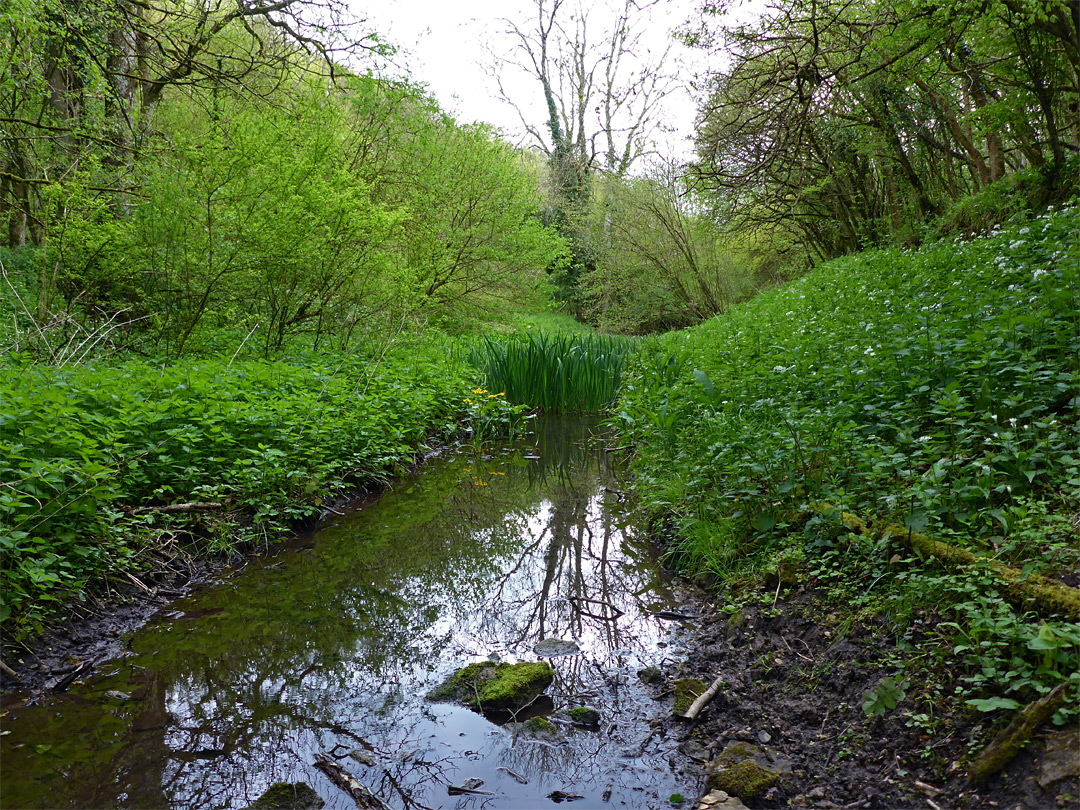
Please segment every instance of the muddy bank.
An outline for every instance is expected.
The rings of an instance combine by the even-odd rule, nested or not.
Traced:
[[[176,600],[189,596],[201,588],[219,583],[242,573],[251,562],[307,542],[320,519],[313,517],[295,524],[290,532],[266,544],[237,546],[229,554],[205,555],[194,549],[154,561],[142,575],[126,574],[114,577],[89,589],[82,601],[74,601],[65,607],[61,617],[47,623],[40,634],[18,645],[5,638],[0,641],[0,661],[15,674],[0,669],[0,693],[19,692],[32,693],[64,688],[68,681],[92,675],[95,667],[127,653],[129,636]],[[323,518],[345,510],[362,509],[389,486],[375,481],[355,484],[325,508]],[[423,463],[444,454],[448,448],[440,447],[414,459],[411,471],[419,470]]]
[[[813,587],[804,587],[788,598],[775,601],[763,589],[757,604],[729,613],[717,609],[724,600],[698,592],[702,620],[694,622],[686,642],[690,651],[683,661],[665,671],[655,687],[659,693],[671,692],[679,679],[696,678],[708,684],[721,677],[724,686],[693,723],[672,719],[671,727],[680,737],[680,750],[695,759],[706,773],[747,760],[777,775],[743,801],[748,808],[1022,808],[1026,810],[1080,806],[1078,730],[1045,724],[1026,748],[994,778],[977,789],[968,784],[966,765],[1011,717],[999,717],[996,723],[949,698],[952,682],[935,695],[920,694],[920,684],[911,684],[896,708],[869,718],[862,708],[865,696],[896,670],[897,640],[878,625],[857,625],[841,635],[837,615],[825,607]],[[917,628],[908,643],[933,642]]]

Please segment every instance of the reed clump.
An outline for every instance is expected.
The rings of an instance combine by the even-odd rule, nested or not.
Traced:
[[[554,335],[539,333],[500,339],[486,337],[471,349],[468,360],[482,373],[485,386],[490,390],[504,393],[507,401],[550,412],[602,412],[613,404],[619,390],[626,357],[633,349],[633,341],[627,338],[607,335]]]

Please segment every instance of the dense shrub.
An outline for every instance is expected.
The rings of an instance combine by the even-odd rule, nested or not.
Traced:
[[[35,620],[48,602],[82,589],[93,573],[132,564],[144,545],[157,543],[175,527],[167,514],[133,514],[130,507],[189,502],[214,502],[254,523],[252,531],[261,533],[311,514],[347,480],[371,481],[389,473],[412,455],[430,432],[453,432],[469,386],[464,365],[450,360],[441,346],[430,346],[386,357],[380,364],[362,357],[304,358],[286,362],[182,362],[161,366],[138,361],[64,368],[9,364],[0,383],[0,610],[4,619]],[[201,518],[194,528],[187,519],[182,534],[207,533],[214,523]],[[224,525],[220,543],[236,541],[235,525]]]
[[[967,605],[954,619],[966,638],[977,613],[983,632],[1002,600],[995,593],[986,604],[967,598],[968,585],[920,574],[900,576],[887,563],[896,549],[881,544],[843,555],[833,547],[838,530],[815,520],[803,533],[785,533],[789,518],[825,501],[877,520],[888,520],[1032,571],[1071,571],[1077,563],[1075,531],[1069,527],[1080,499],[1080,372],[1079,207],[1070,207],[1036,219],[1021,219],[974,241],[944,241],[917,252],[899,249],[869,252],[831,262],[784,288],[771,291],[695,329],[651,341],[633,356],[617,409],[617,421],[638,445],[636,486],[647,506],[670,527],[673,557],[689,571],[742,572],[784,546],[833,563],[830,576],[849,585],[843,596],[860,605],[896,598],[889,610],[896,616],[913,600]],[[1040,630],[1035,617],[1017,614],[1015,638],[1033,640]],[[1076,641],[1059,643],[1062,654],[1075,662]],[[1015,644],[1000,643],[1006,673]],[[1019,642],[1031,658],[1045,641]],[[986,646],[963,644],[969,655],[986,654]],[[1069,634],[1068,626],[1056,621],[1048,632]],[[1041,690],[1054,678],[1033,678]]]

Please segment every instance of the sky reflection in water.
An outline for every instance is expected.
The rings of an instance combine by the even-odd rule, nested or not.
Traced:
[[[573,417],[543,421],[526,441],[435,461],[353,513],[336,517],[313,535],[180,603],[141,630],[132,641],[133,656],[101,668],[104,675],[42,705],[14,708],[4,720],[2,786],[6,806],[244,808],[274,781],[307,781],[335,809],[355,805],[312,766],[315,752],[366,750],[378,763],[370,768],[346,757],[340,762],[393,807],[550,807],[553,790],[584,796],[573,807],[664,807],[673,792],[693,794],[695,786],[673,773],[669,761],[677,741],[653,732],[649,721],[670,710],[669,701],[653,701],[635,672],[662,661],[670,627],[648,613],[673,604],[649,555],[624,524],[608,458],[585,440],[595,423]],[[459,706],[428,703],[422,696],[459,666],[489,657],[511,662],[537,659],[531,647],[544,637],[575,640],[584,652],[551,660],[558,676],[548,692],[564,742],[538,741]],[[598,730],[574,729],[559,711],[573,705],[594,705],[605,718]],[[476,777],[493,796],[450,797],[445,786]],[[130,702],[108,697],[109,689],[131,694]],[[528,780],[522,785],[507,770]]]

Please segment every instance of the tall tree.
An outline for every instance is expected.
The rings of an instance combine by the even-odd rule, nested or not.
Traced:
[[[0,211],[7,220],[9,246],[45,239],[46,225],[42,218],[43,190],[76,167],[100,167],[92,181],[103,190],[131,190],[128,169],[150,130],[154,111],[168,88],[203,86],[223,91],[270,92],[275,84],[305,65],[330,67],[330,59],[352,52],[382,48],[375,36],[357,30],[359,23],[349,22],[343,0],[210,0],[204,3],[119,0],[11,0],[0,13],[0,22],[9,38],[0,57],[0,121],[3,125]]]
[[[676,85],[671,63],[672,43],[651,52],[645,39],[650,9],[658,4],[622,0],[615,6],[574,4],[561,0],[531,0],[532,19],[526,22],[506,20],[504,33],[511,46],[495,60],[494,72],[501,98],[515,108],[531,141],[549,157],[551,220],[572,242],[574,258],[559,281],[565,297],[574,301],[579,278],[595,263],[579,230],[588,205],[592,175],[601,170],[621,177],[655,147],[653,139],[663,127],[659,114],[664,96]],[[519,95],[517,79],[524,75],[543,98],[544,122],[530,118],[528,102]]]
[[[1077,128],[1077,4],[1072,0],[962,2],[940,5],[911,0],[890,4],[855,4],[841,0],[800,0],[769,6],[757,22],[712,30],[702,41],[728,65],[712,75],[699,114],[699,173],[735,214],[759,222],[794,223],[822,257],[852,251],[895,235],[913,238],[920,224],[940,216],[961,198],[1027,166],[1039,169],[1044,194],[1061,196],[1068,182],[1067,157],[1080,151]]]

